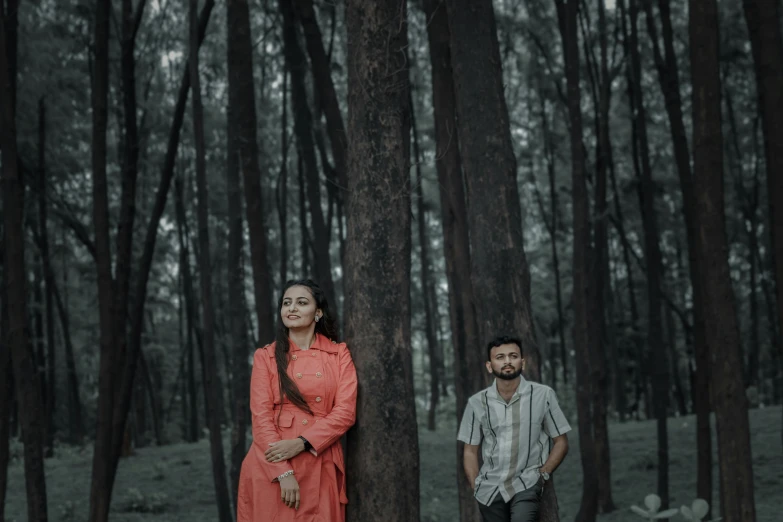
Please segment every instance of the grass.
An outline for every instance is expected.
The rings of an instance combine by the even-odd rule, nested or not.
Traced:
[[[171,521],[212,522],[216,519],[208,442],[203,440],[196,444],[178,444],[140,449],[135,456],[121,460],[114,492],[111,521],[116,522],[167,522]],[[632,504],[643,505],[644,495],[656,491],[656,445],[654,420],[610,425],[613,495],[617,511],[599,516],[599,522],[640,521],[628,508]],[[453,422],[444,422],[437,431],[420,430],[421,478],[421,522],[445,522],[457,519],[456,490],[456,428]],[[750,414],[757,522],[779,522],[783,493],[783,456],[780,407],[752,410]],[[46,461],[47,484],[50,520],[54,522],[83,521],[87,519],[91,465],[90,447],[82,449],[60,448],[55,457]],[[695,417],[689,416],[669,419],[668,427],[670,450],[670,487],[672,506],[689,505],[695,495]],[[577,437],[574,431],[570,434],[571,452],[555,476],[562,521],[574,520],[581,496],[581,470]],[[7,522],[26,522],[23,466],[19,458],[10,465],[6,512]],[[717,466],[714,472],[714,490],[719,486]]]

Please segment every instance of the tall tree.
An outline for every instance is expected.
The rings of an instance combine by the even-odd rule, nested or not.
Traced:
[[[7,341],[8,330],[5,269],[4,254],[0,253],[0,376],[2,380],[0,387],[0,522],[5,522],[4,513],[7,495],[8,475],[8,467],[10,460],[10,433],[11,387],[13,386],[11,354]]]
[[[346,6],[348,89],[348,174],[347,231],[345,261],[345,322],[346,340],[355,360],[359,382],[365,384],[360,391],[357,406],[357,423],[348,436],[348,522],[406,522],[419,519],[419,456],[410,343],[410,274],[411,270],[409,77],[406,50],[408,45],[406,0],[347,0]]]
[[[244,293],[242,191],[240,172],[245,175],[248,208],[247,216],[251,239],[251,263],[253,267],[255,296],[261,302],[256,302],[257,318],[259,322],[258,338],[260,343],[274,335],[270,321],[271,303],[269,265],[266,257],[267,239],[263,221],[250,226],[250,220],[263,217],[257,141],[252,50],[249,7],[246,0],[228,0],[227,5],[227,58],[229,89],[227,130],[228,144],[227,179],[229,232],[229,246],[227,256],[230,334],[234,357],[232,368],[233,411],[231,463],[232,498],[236,498],[241,464],[247,451],[245,434],[249,413],[249,397],[247,391],[249,387],[249,340],[245,324]],[[262,259],[253,259],[254,254]]]
[[[229,146],[230,162],[237,163],[244,182],[245,210],[249,233],[250,257],[253,275],[255,305],[259,342],[264,344],[274,337],[274,315],[271,294],[271,278],[267,256],[268,245],[259,160],[259,149],[257,141],[257,123],[253,77],[252,47],[249,9],[247,0],[229,0],[227,4],[227,24],[228,28],[227,49],[229,92],[229,129],[233,129]]]
[[[288,0],[278,0],[283,22],[283,43],[286,67],[290,74],[291,90],[291,107],[293,115],[298,154],[303,164],[305,179],[305,188],[311,223],[312,236],[310,237],[314,256],[312,268],[314,276],[321,286],[330,302],[337,302],[333,279],[329,242],[328,224],[324,219],[321,201],[320,178],[313,135],[313,118],[308,102],[306,83],[307,60],[299,44],[296,28],[296,20],[292,2]]]
[[[222,391],[217,365],[215,342],[215,311],[213,307],[213,293],[211,271],[212,266],[210,249],[208,191],[206,175],[206,158],[203,111],[199,70],[199,56],[198,0],[190,0],[189,21],[189,68],[192,98],[191,102],[195,147],[196,151],[195,164],[197,191],[198,257],[204,355],[202,367],[207,426],[209,430],[213,480],[217,505],[219,522],[229,522],[233,519],[226,475],[221,427],[221,420],[219,395]]]
[[[688,145],[688,139],[684,125],[677,58],[674,47],[674,37],[669,0],[658,0],[664,50],[662,54],[658,42],[657,29],[651,0],[645,0],[643,4],[645,9],[648,30],[660,86],[663,92],[682,198],[682,205],[688,248],[688,265],[692,291],[693,336],[692,343],[696,366],[693,385],[694,409],[696,414],[697,448],[697,498],[712,499],[712,442],[710,421],[709,364],[704,327],[704,312],[702,282],[700,275],[699,251],[695,215],[696,206]]]
[[[725,227],[721,101],[721,88],[719,62],[719,18],[717,0],[689,0],[689,35],[692,89],[693,149],[693,183],[696,196],[696,218],[704,285],[705,329],[711,367],[711,388],[716,420],[722,515],[726,522],[755,521],[752,463],[747,405],[741,368],[740,336],[728,260],[728,244]]]
[[[647,128],[646,107],[643,97],[641,67],[641,57],[638,41],[638,0],[629,0],[630,33],[624,35],[631,39],[626,43],[630,53],[630,94],[634,111],[632,118],[634,142],[632,148],[639,161],[634,163],[639,165],[640,177],[638,185],[644,234],[644,247],[646,266],[648,306],[647,345],[645,361],[652,369],[653,404],[657,425],[658,480],[657,491],[664,507],[669,507],[669,481],[667,415],[669,394],[669,373],[667,351],[660,348],[664,346],[661,284],[663,267],[660,246],[660,237],[655,208],[655,186],[652,175]]]
[[[783,40],[780,22],[781,10],[779,2],[760,0],[744,0],[743,4],[750,38],[755,68],[759,110],[761,114],[764,138],[772,252],[775,274],[779,319],[779,324],[783,329],[783,210],[775,203],[783,200]],[[777,347],[783,352],[783,344]]]
[[[2,299],[7,311],[7,341],[15,379],[24,446],[25,479],[27,496],[27,517],[30,522],[44,522],[48,520],[46,486],[44,472],[43,445],[45,410],[28,344],[26,328],[27,317],[24,254],[24,186],[18,169],[15,115],[15,99],[12,86],[16,81],[16,1],[8,2],[8,26],[4,4],[0,1],[0,149],[2,153],[2,165],[0,175],[3,199],[3,260],[4,290]]]
[[[432,101],[434,113],[436,160],[444,242],[444,253],[449,291],[449,311],[454,359],[456,409],[459,422],[464,411],[468,398],[484,386],[483,374],[478,371],[485,359],[484,354],[477,347],[481,345],[478,336],[472,286],[470,278],[470,250],[467,221],[467,212],[456,122],[456,104],[451,62],[450,31],[444,0],[424,0],[423,5],[428,22],[427,27],[430,55],[432,83]],[[457,480],[460,516],[460,522],[479,522],[480,514],[461,462],[464,443],[457,442]]]
[[[595,522],[598,505],[598,483],[596,473],[595,449],[591,397],[592,384],[589,379],[591,342],[590,293],[596,289],[590,282],[591,243],[589,200],[586,179],[581,108],[579,44],[577,28],[579,3],[555,0],[563,49],[567,89],[567,101],[570,129],[573,224],[573,300],[574,316],[573,339],[576,356],[576,384],[578,428],[583,476],[581,504],[576,518],[577,522]]]

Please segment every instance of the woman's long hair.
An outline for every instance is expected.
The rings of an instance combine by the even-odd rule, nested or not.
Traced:
[[[331,340],[336,341],[336,330],[333,317],[331,315],[325,294],[318,284],[309,279],[291,280],[287,281],[281,292],[277,307],[278,321],[275,342],[275,356],[278,372],[281,401],[287,397],[291,403],[311,415],[312,411],[306,401],[302,396],[295,382],[287,373],[290,347],[289,340],[289,329],[284,325],[280,313],[284,296],[288,289],[294,286],[302,286],[308,288],[316,303],[316,308],[322,310],[322,316],[315,324],[315,333],[319,333]]]

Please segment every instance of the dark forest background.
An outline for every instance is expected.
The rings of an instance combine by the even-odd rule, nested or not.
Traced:
[[[117,520],[114,480],[150,447],[210,449],[207,520],[231,521],[239,468],[249,444],[248,386],[253,349],[273,341],[278,289],[290,278],[314,277],[328,294],[357,366],[361,385],[357,426],[348,435],[349,521],[418,521],[428,482],[418,465],[429,457],[418,442],[430,431],[450,441],[468,396],[487,385],[482,370],[487,339],[501,332],[524,339],[528,375],[554,388],[573,427],[571,460],[579,479],[576,488],[547,488],[541,521],[558,521],[557,496],[576,498],[578,522],[620,509],[611,465],[619,458],[608,441],[627,424],[646,423],[652,475],[661,510],[671,507],[670,454],[686,450],[692,483],[687,498],[706,499],[726,522],[755,522],[759,465],[780,469],[783,342],[783,11],[779,0],[223,0],[162,0],[0,1],[0,149],[2,164],[0,335],[0,520]],[[68,509],[46,501],[63,481],[50,472],[64,456],[83,460],[90,493]],[[748,411],[773,408],[777,456],[756,461]],[[448,446],[452,497],[461,522],[480,520],[452,444]],[[688,447],[670,447],[671,421],[690,418]],[[3,514],[8,499],[22,511]],[[136,512],[154,511],[143,497]]]

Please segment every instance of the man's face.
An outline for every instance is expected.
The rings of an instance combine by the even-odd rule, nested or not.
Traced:
[[[522,372],[524,368],[524,360],[521,353],[520,347],[515,344],[504,344],[493,348],[490,353],[490,358],[486,365],[487,370],[496,377],[505,380],[512,380],[518,377]]]

